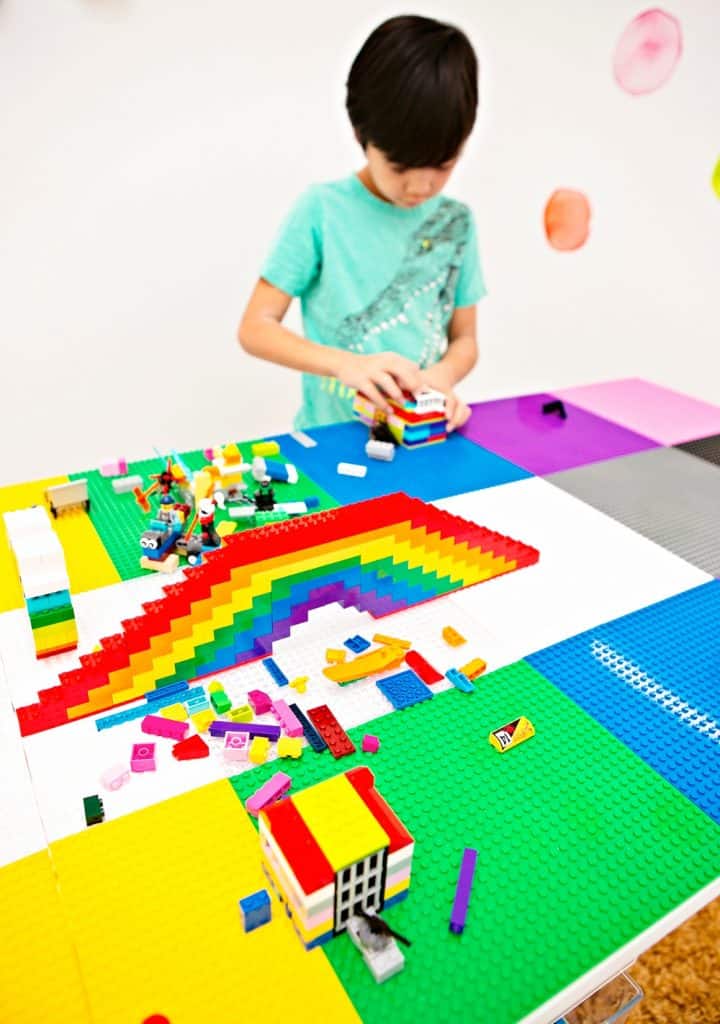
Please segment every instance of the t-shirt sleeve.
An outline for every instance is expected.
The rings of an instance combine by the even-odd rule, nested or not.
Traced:
[[[319,274],[322,262],[321,225],[319,212],[320,206],[316,189],[311,187],[300,196],[282,223],[270,251],[261,268],[261,276],[271,284],[290,295],[298,297],[304,294]]]
[[[455,307],[464,307],[473,305],[486,295],[487,291],[480,261],[475,223],[472,213],[468,211],[469,221],[467,242],[464,251],[456,286],[455,297]]]

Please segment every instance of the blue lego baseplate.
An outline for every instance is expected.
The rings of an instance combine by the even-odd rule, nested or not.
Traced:
[[[376,681],[377,687],[396,709],[403,709],[432,698],[433,693],[411,669]]]
[[[720,660],[720,581],[714,580],[592,629],[529,656],[526,660],[716,821],[720,823],[720,690],[717,682]]]

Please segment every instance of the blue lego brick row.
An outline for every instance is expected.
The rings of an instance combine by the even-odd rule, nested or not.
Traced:
[[[357,654],[369,649],[372,643],[359,635],[354,636],[349,638],[344,641],[344,646],[348,647],[353,652]]]
[[[162,700],[167,696],[175,694],[183,693],[189,689],[189,684],[186,682],[179,682],[170,684],[144,694],[144,698],[149,702],[153,702]]]
[[[103,731],[125,722],[139,719],[158,709],[178,702],[179,698],[177,692],[165,693],[162,697],[135,707],[130,707],[123,710],[96,720],[95,724],[98,731]],[[198,693],[198,687],[193,691],[187,691]],[[169,686],[168,691],[173,689]]]
[[[71,596],[69,590],[63,590],[36,597],[25,599],[27,611],[31,615],[72,605]]]
[[[287,686],[289,682],[288,678],[282,671],[273,658],[270,657],[263,659],[262,663],[273,680],[280,686]]]
[[[409,669],[376,681],[376,686],[396,709],[403,709],[432,698],[433,693],[412,670]]]
[[[720,688],[717,683],[720,660],[720,582],[715,580],[594,628],[529,656],[527,661],[719,824],[720,814]]]
[[[320,735],[299,706],[295,703],[291,703],[289,707],[302,726],[305,738],[310,746],[314,749],[316,753],[320,753],[328,747],[324,740]]]
[[[239,900],[239,908],[245,932],[249,932],[271,921],[271,902],[267,890],[262,889],[257,892]]]
[[[450,668],[445,674],[447,679],[459,690],[466,693],[470,693],[475,692],[475,687],[472,681],[466,675],[456,668]]]

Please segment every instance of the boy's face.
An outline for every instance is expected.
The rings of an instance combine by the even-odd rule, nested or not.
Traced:
[[[365,149],[368,165],[370,183],[379,197],[397,206],[408,208],[416,206],[442,191],[446,184],[459,158],[460,153],[440,167],[414,168],[403,168],[389,161],[385,154],[370,142]]]

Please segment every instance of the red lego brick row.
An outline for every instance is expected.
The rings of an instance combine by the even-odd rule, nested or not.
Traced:
[[[327,705],[323,705],[307,710],[306,714],[327,745],[333,757],[337,759],[355,752],[356,748],[351,740]]]

